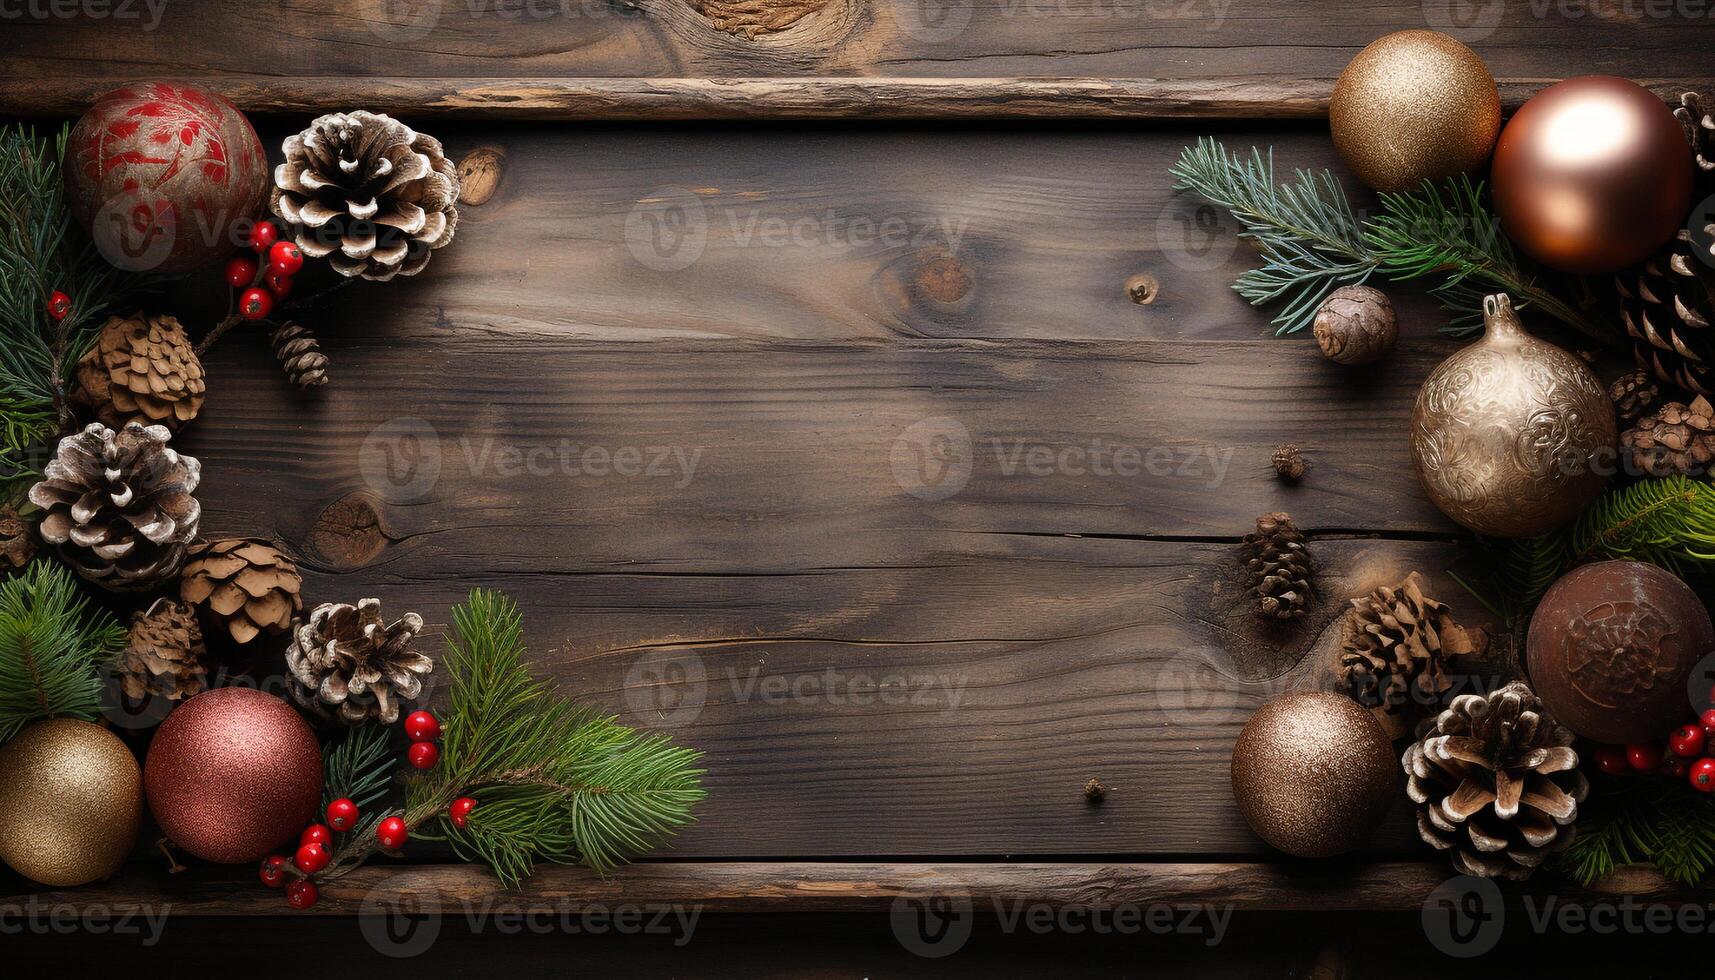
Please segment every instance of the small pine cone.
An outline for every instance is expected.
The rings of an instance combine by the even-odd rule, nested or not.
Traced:
[[[1623,422],[1634,422],[1650,410],[1660,397],[1660,391],[1651,374],[1646,371],[1638,370],[1626,374],[1615,380],[1609,387],[1610,397],[1614,404],[1618,418]]]
[[[1289,443],[1279,446],[1274,450],[1271,458],[1272,464],[1279,478],[1288,482],[1296,482],[1304,476],[1307,465],[1298,446]]]
[[[145,425],[163,425],[174,432],[196,417],[203,403],[206,390],[202,366],[181,324],[171,316],[147,316],[140,312],[128,318],[110,317],[93,345],[76,366],[77,385],[71,400],[91,410],[99,421],[116,431],[132,420]]]
[[[308,328],[294,322],[288,321],[281,324],[270,337],[274,353],[291,383],[305,389],[323,386],[329,381],[325,370],[329,360],[320,350],[318,340]]]
[[[155,697],[179,700],[199,693],[207,688],[207,673],[202,661],[205,651],[203,636],[194,608],[162,597],[149,608],[132,616],[127,645],[118,658],[118,673],[125,696],[134,700]]]
[[[421,695],[423,678],[434,670],[429,657],[410,649],[411,642],[423,627],[423,618],[411,612],[389,625],[381,617],[379,600],[370,598],[356,604],[328,603],[315,608],[306,622],[297,625],[285,659],[294,681],[292,688],[295,700],[307,710],[348,725],[360,725],[373,718],[384,725],[397,722],[402,702],[414,701]]]
[[[1695,164],[1702,179],[1706,180],[1715,175],[1715,118],[1703,109],[1700,98],[1696,93],[1683,93],[1681,99],[1681,105],[1674,110],[1674,114],[1680,122],[1693,149]]]
[[[8,505],[0,507],[0,572],[20,569],[28,563],[35,554],[35,538],[29,523],[20,517],[15,509]]]
[[[1590,789],[1573,748],[1574,734],[1551,719],[1528,685],[1515,681],[1487,695],[1459,695],[1403,754],[1402,765],[1408,775],[1407,794],[1418,806],[1417,822],[1421,838],[1437,850],[1450,851],[1454,868],[1464,875],[1526,879],[1548,856],[1572,842],[1578,806]]]
[[[1620,435],[1620,448],[1637,472],[1657,477],[1678,474],[1697,476],[1707,473],[1715,456],[1715,410],[1707,398],[1698,395],[1689,406],[1676,402],[1668,402]]]
[[[243,645],[265,631],[275,635],[286,631],[297,613],[302,610],[301,578],[294,562],[265,540],[253,538],[233,538],[201,543],[192,550],[183,571],[180,588],[181,600],[205,611],[211,621],[224,625],[234,641]]]
[[[1414,720],[1427,709],[1439,709],[1442,698],[1451,686],[1445,670],[1448,658],[1482,653],[1488,645],[1486,632],[1457,625],[1448,606],[1424,594],[1422,577],[1414,571],[1397,585],[1381,587],[1364,597],[1354,599],[1344,621],[1345,633],[1335,671],[1338,688],[1371,710],[1391,737],[1399,738],[1409,733]]]
[[[1303,534],[1297,529],[1290,516],[1283,512],[1274,512],[1258,517],[1256,531],[1245,538],[1245,544],[1251,556],[1248,565],[1258,598],[1257,613],[1266,619],[1287,620],[1302,617],[1313,594],[1311,584],[1312,565]]]

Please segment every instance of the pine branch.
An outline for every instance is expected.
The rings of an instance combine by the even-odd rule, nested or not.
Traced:
[[[1641,778],[1603,786],[1581,808],[1575,839],[1558,858],[1561,871],[1586,886],[1620,868],[1631,865],[1652,864],[1663,874],[1684,885],[1698,886],[1715,866],[1715,799],[1694,790],[1683,780],[1652,780]]]
[[[1715,572],[1715,484],[1676,475],[1658,479],[1647,479],[1622,488],[1610,490],[1584,511],[1570,529],[1571,564],[1602,558],[1627,558],[1659,565],[1682,576],[1691,571]]]
[[[96,669],[123,646],[127,631],[109,614],[93,607],[81,596],[69,571],[50,562],[36,562],[16,577],[0,585],[0,742],[4,742],[31,721],[54,716],[94,721],[99,717],[103,684]]]
[[[354,729],[324,748],[324,788],[323,809],[335,799],[348,798],[363,812],[386,794],[394,779],[394,755],[389,744],[390,738],[388,728],[372,722]]]

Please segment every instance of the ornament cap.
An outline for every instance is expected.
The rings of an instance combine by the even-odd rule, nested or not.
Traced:
[[[1526,332],[1508,294],[1504,293],[1485,295],[1483,306],[1485,327],[1484,339],[1488,341],[1517,342],[1524,340],[1529,336]]]

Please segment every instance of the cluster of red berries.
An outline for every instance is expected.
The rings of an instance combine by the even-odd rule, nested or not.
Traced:
[[[266,318],[273,310],[275,303],[285,298],[292,290],[293,276],[303,267],[304,258],[300,249],[294,242],[279,240],[279,227],[270,221],[260,221],[251,230],[247,244],[252,255],[240,253],[229,260],[225,267],[225,280],[234,289],[242,290],[237,301],[238,314],[244,319],[255,320]]]
[[[1635,771],[1656,773],[1673,779],[1687,779],[1693,788],[1705,793],[1715,792],[1715,707],[1711,706],[1696,720],[1677,729],[1662,742],[1637,743],[1624,746],[1601,746],[1592,753],[1597,770],[1615,777]],[[1711,703],[1715,704],[1715,691],[1711,691]]]
[[[425,710],[417,710],[406,717],[404,725],[405,733],[412,743],[408,752],[408,760],[413,767],[420,769],[431,769],[438,761],[440,751],[436,742],[442,734],[441,726],[433,714]]]

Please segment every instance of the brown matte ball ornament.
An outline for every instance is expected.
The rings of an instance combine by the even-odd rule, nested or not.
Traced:
[[[1612,402],[1598,379],[1580,359],[1525,332],[1505,293],[1484,298],[1485,332],[1483,339],[1455,353],[1432,372],[1420,390],[1413,413],[1411,443],[1418,476],[1431,501],[1450,518],[1479,533],[1508,538],[1531,536],[1548,530],[1576,516],[1603,491],[1607,478],[1597,464],[1601,453],[1611,454],[1617,436]]]
[[[1692,160],[1683,129],[1663,100],[1628,80],[1607,76],[1583,76],[1553,85],[1528,101],[1508,122],[1495,149],[1492,175],[1495,206],[1506,234],[1524,251],[1555,270],[1583,274],[1611,273],[1644,259],[1683,228],[1690,208],[1693,182]]]
[[[1531,620],[1526,646],[1528,668],[1539,697],[1556,718],[1580,735],[1601,742],[1619,744],[1654,740],[1695,713],[1688,688],[1692,671],[1700,659],[1715,651],[1715,626],[1694,591],[1675,576],[1655,566],[1635,561],[1606,561],[1583,566],[1560,578],[1544,595]]]
[[[1501,125],[1501,105],[1495,82],[1480,57],[1469,48],[1445,34],[1427,30],[1405,30],[1382,37],[1363,49],[1340,75],[1329,107],[1333,140],[1348,165],[1364,184],[1381,191],[1398,192],[1416,189],[1423,180],[1451,176],[1476,169],[1488,159]]]
[[[1320,350],[1330,360],[1350,367],[1377,362],[1393,349],[1398,339],[1397,317],[1390,300],[1380,290],[1367,286],[1346,286],[1333,291],[1321,304],[1313,320],[1313,332]]]
[[[120,739],[100,726],[72,719],[52,719],[32,724],[0,748],[0,858],[17,872],[43,885],[72,888],[107,876],[121,864],[134,846],[142,813],[142,778],[133,755]]]
[[[1232,752],[1232,784],[1237,805],[1250,827],[1271,846],[1298,857],[1326,857],[1356,849],[1384,818],[1398,785],[1398,767],[1390,742],[1371,714],[1351,700],[1325,692],[1284,695],[1260,708],[1245,725]]]
[[[275,696],[247,688],[225,688],[197,694],[174,710],[156,732],[145,762],[144,777],[149,805],[158,823],[173,843],[195,856],[218,863],[242,863],[261,859],[276,845],[298,834],[317,812],[323,785],[322,755],[314,734],[296,711]]]

